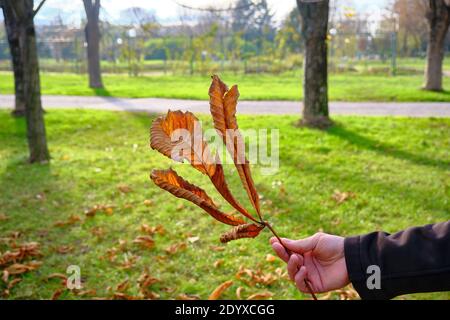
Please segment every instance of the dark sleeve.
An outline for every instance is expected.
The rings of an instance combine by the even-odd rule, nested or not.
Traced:
[[[384,232],[375,232],[363,235],[346,238],[344,243],[346,264],[350,280],[362,299],[389,299],[402,294],[421,292],[450,291],[450,219],[449,221],[420,227],[413,227],[391,235]],[[375,274],[373,271],[367,272],[368,267],[373,265],[378,266],[381,277],[379,289],[373,287],[374,282],[371,276]],[[372,290],[367,286],[368,278],[371,284]]]

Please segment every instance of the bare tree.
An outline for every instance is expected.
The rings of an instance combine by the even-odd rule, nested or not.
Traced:
[[[12,28],[7,29],[9,39],[10,37],[10,32],[15,34],[18,40],[18,49],[11,50],[12,55],[19,53],[23,71],[21,83],[23,90],[28,141],[30,157],[29,158],[30,162],[47,162],[50,158],[47,146],[45,126],[41,101],[39,68],[37,51],[36,38],[34,23],[34,17],[45,1],[41,1],[37,9],[34,11],[34,0],[0,0],[2,6],[5,19],[9,21]]]
[[[88,72],[89,74],[89,86],[92,88],[103,88],[102,77],[101,79],[100,56],[99,51],[100,39],[99,18],[100,4],[100,0],[83,0],[84,5],[87,19],[87,22],[85,28],[85,34],[87,45]]]
[[[435,91],[442,91],[442,68],[444,56],[444,45],[446,36],[450,23],[450,0],[429,0],[426,16],[428,22],[429,28],[427,55],[427,63],[425,73],[425,80],[424,89]]]
[[[327,45],[326,41],[328,29],[329,0],[297,0],[297,6],[302,19],[302,34],[305,42],[304,59],[303,102],[304,104],[302,124],[308,126],[319,128],[325,128],[331,125],[332,122],[329,117],[328,101],[327,66]]]

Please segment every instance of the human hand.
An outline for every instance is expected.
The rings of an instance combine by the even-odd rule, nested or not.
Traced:
[[[309,293],[304,280],[307,279],[314,293],[320,293],[341,288],[349,284],[349,280],[346,265],[344,251],[344,238],[339,236],[331,235],[319,232],[308,238],[297,240],[282,238],[283,247],[275,236],[271,238],[270,242],[274,250],[280,258],[286,262],[289,276],[295,282],[298,289],[302,292]],[[293,252],[290,256],[285,247]]]

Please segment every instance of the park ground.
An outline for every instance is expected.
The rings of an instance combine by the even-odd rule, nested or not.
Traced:
[[[140,98],[149,97],[208,100],[209,75],[165,75],[161,74],[130,77],[125,74],[103,74],[105,89],[89,89],[87,75],[82,75],[66,73],[41,73],[41,90],[44,95],[105,96]],[[406,75],[391,76],[384,74],[375,75],[364,73],[345,73],[341,74],[329,74],[329,99],[333,101],[360,101],[437,102],[450,102],[450,91],[432,92],[422,90],[423,75],[417,73]],[[231,73],[220,74],[222,78],[229,84],[238,84],[241,95],[241,100],[302,100],[301,72],[289,72],[278,75],[262,74],[235,75]],[[12,73],[7,72],[0,72],[0,94],[14,94],[14,85]],[[444,88],[450,88],[450,77],[446,76],[443,81]]]
[[[10,288],[0,279],[0,291],[10,290],[7,298],[23,299],[56,297],[69,299],[138,297],[141,293],[138,284],[140,275],[157,278],[149,290],[161,299],[194,297],[207,298],[213,289],[224,281],[233,280],[232,286],[222,294],[224,299],[237,299],[236,290],[244,298],[256,293],[264,293],[274,299],[306,299],[285,276],[283,263],[269,255],[273,253],[268,243],[269,234],[266,230],[258,238],[235,241],[223,246],[217,238],[228,228],[215,222],[200,209],[157,188],[148,178],[151,169],[174,167],[182,176],[206,189],[214,199],[220,202],[220,198],[206,178],[187,165],[177,165],[148,147],[149,127],[155,115],[140,113],[79,110],[48,110],[45,116],[52,160],[50,164],[27,164],[27,150],[24,119],[13,119],[5,109],[0,112],[0,253],[26,242],[38,242],[42,255],[31,258],[41,262],[40,267],[15,277],[22,280]],[[320,231],[347,236],[379,230],[394,232],[407,227],[447,220],[450,212],[449,137],[450,119],[418,119],[386,117],[335,117],[336,125],[325,131],[296,127],[298,116],[238,116],[240,128],[278,128],[280,132],[280,168],[274,175],[263,176],[258,165],[253,167],[254,180],[262,198],[262,212],[282,236],[300,238]],[[152,85],[134,89],[136,78],[121,82],[118,76],[106,76],[105,81],[114,93],[151,94]],[[80,266],[84,290],[77,294],[62,289],[61,278],[70,264]],[[254,87],[249,99],[267,97],[286,98],[294,91],[278,91],[288,79],[282,78],[272,86],[268,80],[264,88]],[[207,81],[200,82],[200,77],[191,84],[175,78],[167,90],[179,90],[183,95],[193,91],[191,98],[203,98]],[[226,166],[227,180],[239,200],[248,204],[233,166]],[[83,78],[68,75],[65,80],[73,84],[57,86],[66,93],[83,94],[89,91],[73,92]],[[449,293],[431,293],[402,296],[408,299],[450,299]],[[57,81],[57,76],[43,76],[44,93],[51,88],[48,81]],[[353,297],[351,289],[325,297],[336,300],[341,296]],[[244,76],[239,82],[243,92],[253,81]],[[211,127],[210,117],[200,116],[207,127]],[[154,242],[139,238],[150,234]],[[388,79],[394,85],[398,79]],[[367,82],[364,87],[377,85]],[[6,82],[0,81],[3,91]]]

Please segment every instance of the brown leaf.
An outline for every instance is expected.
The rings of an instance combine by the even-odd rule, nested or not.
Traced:
[[[210,111],[212,115],[215,127],[218,133],[222,138],[226,146],[228,151],[232,157],[240,178],[252,204],[256,210],[261,221],[259,198],[251,175],[249,163],[245,156],[245,143],[239,131],[235,114],[239,94],[236,84],[229,90],[225,83],[223,83],[217,75],[213,75],[211,85],[209,89],[210,101]]]
[[[219,259],[215,261],[213,265],[214,265],[215,269],[216,268],[220,267],[224,262],[224,259]]]
[[[190,201],[203,209],[216,219],[226,224],[236,226],[245,223],[244,221],[238,218],[220,211],[204,190],[190,183],[182,178],[172,169],[166,170],[153,170],[151,174],[151,179],[161,188],[168,191],[175,196]]]
[[[53,273],[49,275],[46,278],[46,280],[55,279],[55,278],[65,280],[67,280],[67,276],[61,273]]]
[[[333,193],[332,198],[338,205],[341,204],[346,201],[355,197],[356,196],[354,193],[350,192],[341,192],[338,190],[337,190]]]
[[[196,295],[181,293],[183,294],[179,294],[176,298],[178,300],[200,300],[200,296]]]
[[[236,296],[238,300],[242,300],[241,291],[242,293],[243,287],[242,288],[241,286],[237,288],[236,291]]]
[[[273,296],[273,293],[266,291],[267,292],[256,293],[251,295],[246,299],[249,300],[262,300],[270,298]]]
[[[144,200],[144,205],[148,207],[149,207],[153,205],[153,201],[148,199]]]
[[[151,249],[154,247],[155,243],[151,236],[137,236],[132,242],[140,245],[145,248],[150,249]]]
[[[129,186],[125,184],[119,184],[117,187],[117,188],[120,192],[125,194],[128,193],[132,192],[132,188]]]
[[[250,224],[245,224],[234,227],[233,229],[221,235],[220,240],[223,243],[243,238],[253,238],[257,236],[264,227],[263,225],[257,225],[253,223],[248,223]]]
[[[56,248],[55,247],[55,251],[60,254],[66,254],[73,251],[74,249],[74,247],[73,246],[63,245],[64,246],[60,246]]]
[[[31,261],[31,262],[24,264],[16,263],[9,266],[5,269],[9,275],[15,275],[25,273],[36,269],[43,263],[41,262],[35,261]]]
[[[54,292],[51,297],[51,300],[58,300],[62,294],[63,294],[66,289],[65,288],[61,288],[54,291]]]
[[[157,233],[161,235],[165,234],[165,230],[163,226],[161,225],[154,226],[150,226],[146,224],[142,224],[141,227],[141,231],[150,235],[153,235]]]
[[[276,257],[275,256],[271,254],[267,254],[266,257],[266,261],[268,262],[272,262],[276,261]]]
[[[127,290],[129,288],[130,284],[129,279],[127,279],[123,281],[116,286],[116,291],[119,292],[123,292]]]
[[[185,249],[187,247],[186,243],[185,243],[181,242],[183,243],[174,244],[165,249],[165,250],[168,254],[172,254],[172,255],[176,253],[177,251],[181,249]]]
[[[5,221],[9,219],[10,218],[6,215],[2,213],[0,213],[0,221]]]
[[[225,249],[225,247],[221,246],[210,246],[210,249],[217,252],[224,251]]]
[[[22,281],[22,279],[20,278],[16,278],[12,280],[8,283],[7,287],[8,289],[12,289],[16,284]]]
[[[153,123],[151,129],[151,148],[176,161],[182,162],[186,160],[195,168],[204,174],[206,174],[219,192],[234,208],[249,218],[255,220],[234,198],[226,183],[222,165],[220,164],[218,156],[213,157],[207,144],[204,140],[201,126],[197,118],[191,112],[171,111],[169,110],[166,116],[156,119]],[[190,136],[182,135],[174,137],[174,141],[172,141],[172,134],[179,132],[182,128]]]
[[[212,292],[208,298],[208,300],[215,300],[219,299],[223,292],[230,287],[233,283],[233,281],[232,280],[228,280],[220,285]]]

